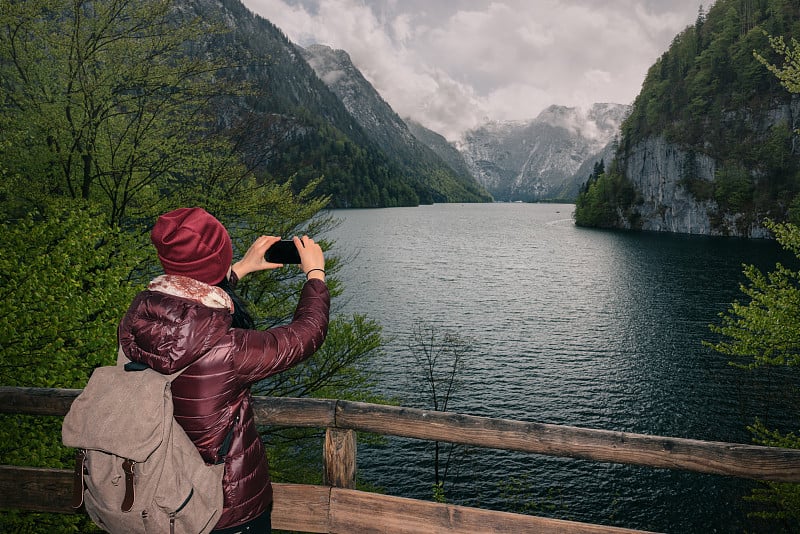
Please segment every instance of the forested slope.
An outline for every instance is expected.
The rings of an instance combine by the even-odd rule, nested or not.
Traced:
[[[800,165],[796,132],[800,106],[764,63],[783,64],[783,57],[771,46],[769,36],[800,36],[800,4],[787,0],[719,0],[705,14],[701,9],[695,23],[676,36],[668,50],[650,68],[631,113],[622,126],[621,141],[615,158],[600,176],[595,176],[584,185],[576,209],[576,223],[583,225],[731,235],[760,235],[763,217],[785,220],[793,216],[800,185]]]

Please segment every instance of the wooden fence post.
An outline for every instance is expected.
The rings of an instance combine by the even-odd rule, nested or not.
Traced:
[[[327,427],[323,454],[324,466],[324,484],[335,487],[349,489],[355,489],[356,463],[356,434],[355,430]]]

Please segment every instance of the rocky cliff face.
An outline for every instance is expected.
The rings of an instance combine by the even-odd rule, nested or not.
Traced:
[[[689,155],[685,152],[669,144],[661,137],[655,137],[638,144],[629,153],[625,167],[625,174],[633,184],[641,199],[634,208],[643,230],[664,231],[693,234],[712,234],[709,213],[717,208],[713,203],[697,201],[692,194],[679,183]],[[695,157],[698,180],[713,181],[716,168],[715,161],[709,157],[702,155]],[[624,222],[624,226],[630,229],[630,223]]]
[[[300,50],[303,57],[331,91],[336,94],[349,112],[371,135],[379,144],[388,145],[399,142],[404,143],[413,143],[414,139],[404,122],[380,96],[352,63],[349,54],[342,50],[336,50],[324,45],[315,44]]]
[[[638,200],[633,207],[637,222],[637,229],[692,234],[761,238],[768,237],[768,231],[760,224],[762,217],[756,216],[751,221],[745,220],[742,214],[720,213],[714,200],[698,200],[685,186],[686,168],[691,157],[694,178],[714,184],[718,163],[714,158],[705,154],[689,152],[667,142],[662,136],[649,138],[635,145],[627,151],[622,166],[624,173],[636,189]],[[745,121],[752,130],[763,135],[779,124],[788,124],[794,130],[800,127],[800,97],[794,97],[789,105],[781,105],[760,116],[732,116],[727,119],[734,121]],[[630,218],[623,220],[621,226],[631,228]],[[754,176],[756,180],[769,178]],[[800,147],[796,147],[795,153],[800,153]],[[795,144],[799,139],[795,136]]]
[[[596,104],[588,110],[561,106],[550,106],[535,119],[527,122],[492,122],[466,133],[457,145],[472,172],[497,200],[509,201],[570,200],[575,199],[579,187],[588,177],[577,173],[588,160],[590,168],[619,130],[620,125],[630,107],[618,104]]]

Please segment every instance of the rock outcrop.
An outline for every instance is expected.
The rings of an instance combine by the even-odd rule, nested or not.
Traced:
[[[708,235],[721,235],[756,238],[769,237],[769,232],[761,225],[763,216],[750,214],[748,218],[744,214],[722,212],[713,200],[698,200],[686,186],[687,167],[691,166],[693,179],[709,182],[713,188],[719,163],[711,156],[697,152],[690,152],[666,141],[663,136],[654,136],[639,142],[627,150],[622,166],[625,175],[633,184],[637,194],[637,201],[632,208],[637,228],[645,230]],[[764,138],[775,126],[786,124],[795,131],[800,127],[800,97],[796,96],[787,104],[782,104],[758,116],[731,113],[725,120],[746,122],[749,129]],[[620,217],[622,227],[630,228],[632,217]],[[769,180],[768,176],[753,175],[755,180]],[[792,152],[800,155],[800,146],[796,146]],[[796,145],[800,140],[796,134],[792,139]]]

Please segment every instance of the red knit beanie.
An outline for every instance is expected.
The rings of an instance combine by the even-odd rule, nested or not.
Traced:
[[[157,250],[159,259],[166,274],[183,275],[213,285],[225,278],[231,265],[233,253],[231,241],[227,230],[217,219],[201,208],[180,208],[159,217],[151,232],[151,239]]]

